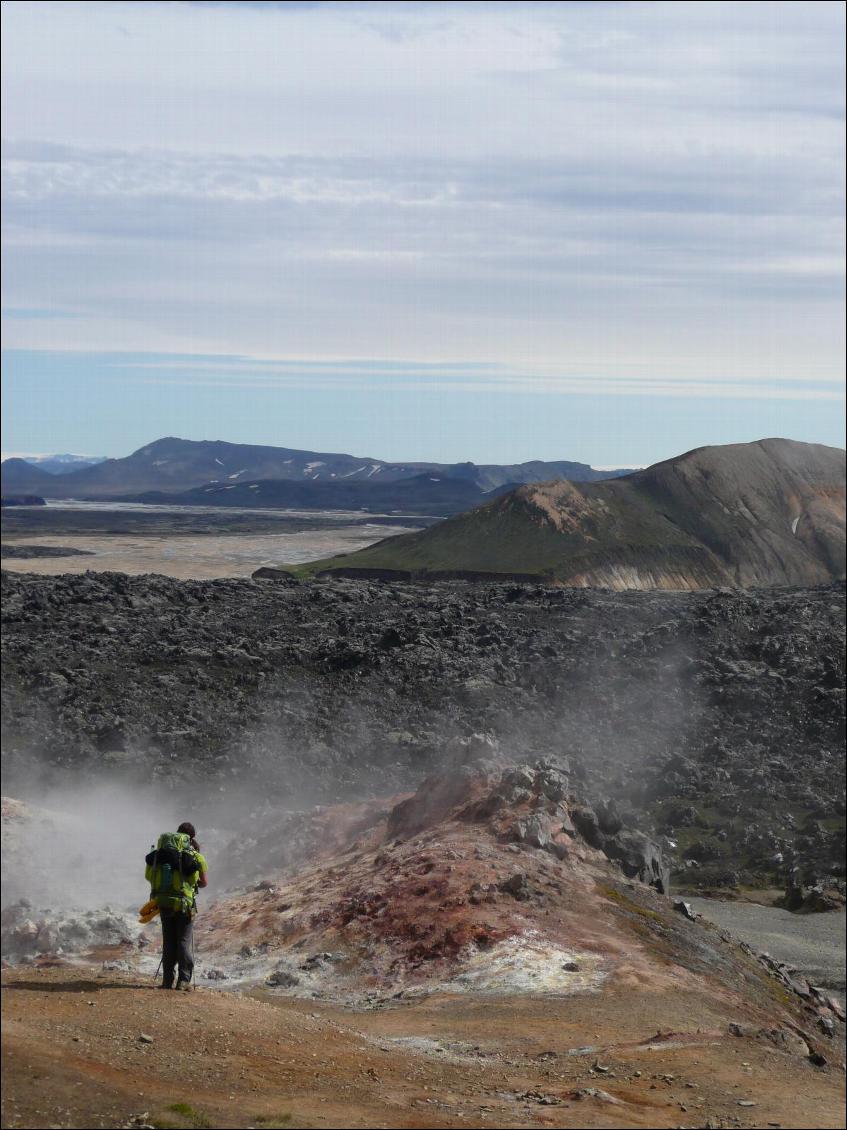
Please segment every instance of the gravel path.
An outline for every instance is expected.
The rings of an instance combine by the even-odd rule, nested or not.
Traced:
[[[766,952],[776,959],[796,966],[813,982],[836,990],[843,1001],[845,992],[845,911],[798,916],[783,909],[744,903],[695,898],[686,899],[696,911],[728,930],[760,952]]]

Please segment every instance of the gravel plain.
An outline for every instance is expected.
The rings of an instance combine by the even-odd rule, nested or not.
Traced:
[[[847,925],[844,911],[815,914],[795,914],[777,907],[766,907],[757,904],[692,897],[686,899],[696,911],[749,944],[755,951],[768,953],[776,959],[794,965],[815,983],[836,990],[843,1002],[845,992],[845,932]]]

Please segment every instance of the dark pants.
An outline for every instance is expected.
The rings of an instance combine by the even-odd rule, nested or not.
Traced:
[[[178,981],[187,983],[192,979],[193,967],[192,941],[193,927],[191,914],[162,910],[160,914],[162,927],[163,945],[163,983],[168,986],[173,985],[175,971],[178,966]]]

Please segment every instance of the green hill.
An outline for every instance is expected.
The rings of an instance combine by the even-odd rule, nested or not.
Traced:
[[[692,589],[719,585],[818,584],[845,576],[845,458],[842,450],[773,438],[749,444],[701,448],[623,478],[595,483],[552,482],[525,486],[427,530],[382,541],[356,553],[311,564],[311,572],[371,575],[382,573],[420,577],[457,576],[533,578],[584,587]]]

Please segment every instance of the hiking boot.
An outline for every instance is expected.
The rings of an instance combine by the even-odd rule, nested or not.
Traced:
[[[190,991],[191,987],[191,982],[187,980],[178,980],[176,987],[177,990],[186,991]]]
[[[158,989],[171,990],[173,987],[173,985],[168,983],[163,982],[157,986]]]

